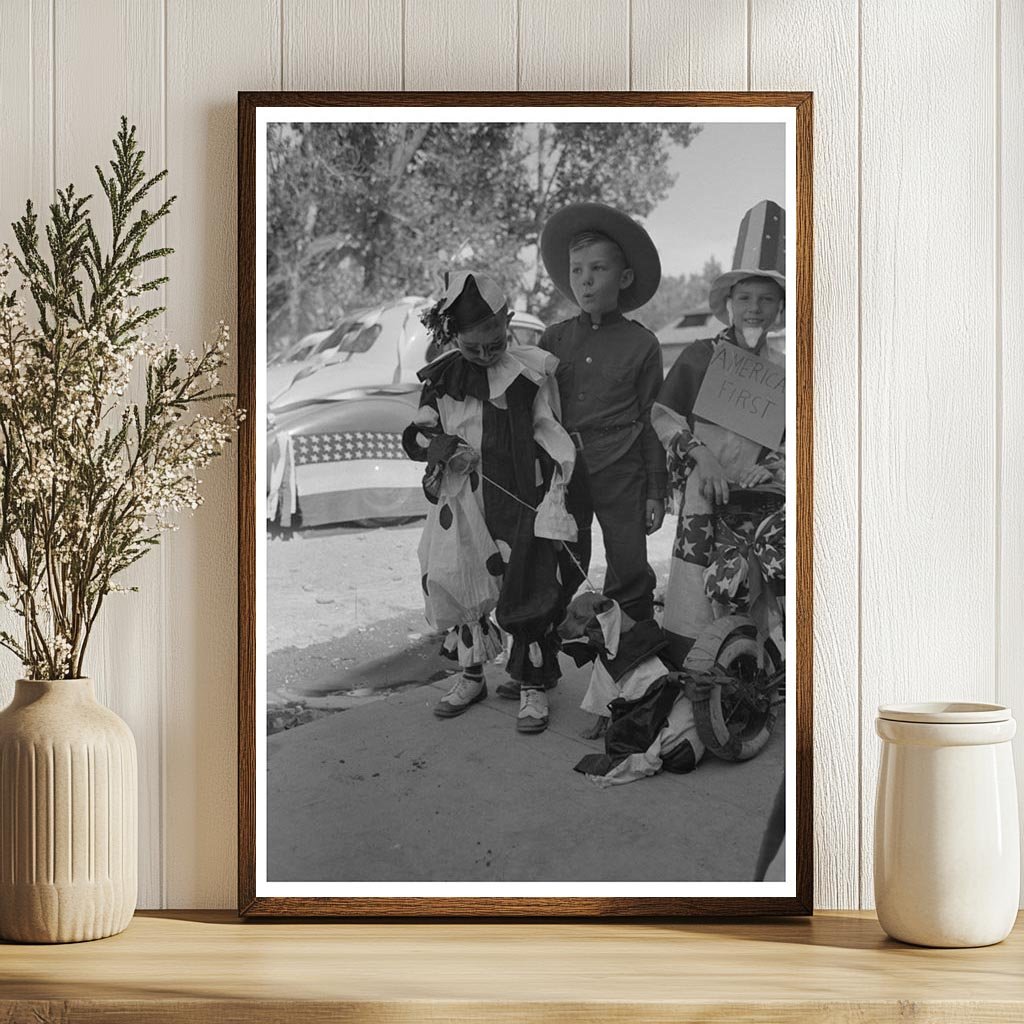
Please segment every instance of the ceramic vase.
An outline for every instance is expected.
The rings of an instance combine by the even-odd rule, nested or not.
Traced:
[[[119,717],[96,701],[91,679],[17,681],[12,703],[0,713],[0,938],[22,942],[53,943],[98,939],[122,931],[131,920],[137,897],[137,760],[133,734]]]
[[[907,943],[935,947],[973,947],[998,943],[1010,933],[1017,913],[1019,894],[1019,847],[1018,812],[1011,743],[1016,727],[1008,707],[960,702],[880,706],[875,728],[883,741],[876,807],[874,858],[874,893],[879,923],[891,937]]]

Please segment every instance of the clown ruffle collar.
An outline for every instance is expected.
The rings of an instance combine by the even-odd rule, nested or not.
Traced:
[[[469,396],[482,400],[493,399],[503,394],[520,375],[538,385],[548,376],[552,376],[558,364],[557,358],[550,353],[532,346],[510,345],[495,364],[486,368],[470,363],[455,349],[444,354],[419,371],[417,375],[420,380],[430,384],[436,391],[446,394],[458,402]]]

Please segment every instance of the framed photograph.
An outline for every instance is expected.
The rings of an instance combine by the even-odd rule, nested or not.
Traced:
[[[422,916],[639,916],[808,914],[812,912],[812,222],[811,93],[239,93],[239,404],[249,411],[241,436],[239,487],[239,912],[244,915]]]

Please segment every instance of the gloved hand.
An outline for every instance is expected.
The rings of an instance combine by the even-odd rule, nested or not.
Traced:
[[[480,457],[476,450],[461,441],[455,453],[447,461],[448,470],[457,474],[468,474],[479,465]]]
[[[431,439],[427,451],[427,465],[422,484],[426,497],[433,503],[437,502],[444,473],[461,446],[472,452],[462,439],[455,435],[439,434]]]
[[[457,435],[439,434],[431,439],[427,451],[427,467],[428,471],[439,463],[444,466],[455,452],[461,441]]]

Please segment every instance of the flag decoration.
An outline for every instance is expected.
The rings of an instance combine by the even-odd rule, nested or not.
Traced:
[[[762,580],[768,584],[769,592],[779,596],[785,593],[786,560],[785,555],[785,512],[782,508],[758,521],[749,519],[733,527],[719,519],[715,533],[714,546],[703,575],[705,593],[709,599],[729,614],[749,612],[761,592]]]
[[[758,203],[747,211],[741,222],[733,259],[732,269],[775,271],[781,275],[785,275],[785,211],[772,200],[765,200]]]
[[[710,600],[730,614],[749,611],[751,602],[750,580],[751,576],[751,540],[752,526],[749,532],[744,529],[734,530],[720,520],[718,526],[714,553],[703,576],[706,596]]]
[[[302,434],[280,433],[268,441],[268,519],[284,527],[294,526],[297,515],[304,527],[368,520],[394,520],[425,516],[427,503],[421,488],[422,466],[408,459],[402,447],[400,433],[380,431],[345,431]]]
[[[673,553],[674,557],[686,562],[700,566],[709,566],[715,541],[715,531],[711,514],[689,514],[680,517]]]
[[[786,570],[786,526],[784,509],[780,509],[764,519],[759,525],[755,533],[752,545],[753,553],[760,563],[763,578],[769,583],[776,594],[781,595],[785,593]]]
[[[299,435],[294,437],[294,459],[296,465],[337,462],[368,459],[406,459],[399,434],[375,431],[356,431]]]

